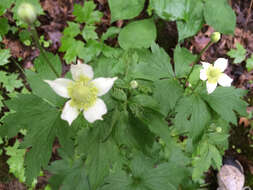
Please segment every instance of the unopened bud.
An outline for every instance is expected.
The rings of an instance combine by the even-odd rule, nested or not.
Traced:
[[[212,33],[211,37],[211,41],[214,43],[218,42],[220,40],[221,36],[222,35],[218,32],[213,32],[215,33]]]
[[[23,3],[19,6],[18,10],[18,14],[21,19],[25,22],[29,24],[33,24],[36,19],[37,15],[35,9],[33,5],[29,3]]]
[[[130,83],[131,88],[135,89],[136,88],[138,87],[138,82],[136,80],[132,80]]]
[[[216,132],[221,133],[222,132],[222,128],[221,127],[217,127],[216,130]]]

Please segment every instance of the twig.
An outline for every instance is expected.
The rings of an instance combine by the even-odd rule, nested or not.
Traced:
[[[244,27],[244,31],[246,29],[248,22],[250,16],[253,3],[253,0],[251,0],[249,10],[248,8],[247,16]]]

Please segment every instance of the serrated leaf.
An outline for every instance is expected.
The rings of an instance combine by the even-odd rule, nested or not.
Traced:
[[[86,25],[88,26],[85,26],[82,32],[82,34],[83,38],[87,41],[90,39],[94,39],[92,40],[98,39],[97,33],[95,31],[96,27],[94,26]]]
[[[120,28],[114,27],[113,26],[111,27],[102,35],[101,40],[103,41],[108,39],[109,38],[114,36],[118,34],[121,30]]]
[[[7,34],[9,30],[10,27],[8,23],[8,19],[3,17],[4,18],[0,18],[0,35],[4,35],[3,36]]]
[[[176,76],[179,78],[184,77],[189,73],[191,69],[190,64],[191,64],[196,60],[197,56],[192,54],[190,51],[185,48],[182,48],[178,45],[175,50],[174,53],[175,71]]]
[[[179,0],[181,1],[175,0],[151,0],[150,5],[151,3],[151,6],[155,11],[156,14],[163,19],[170,21],[181,20],[179,19],[184,19],[185,15],[185,12],[186,0]]]
[[[129,1],[121,0],[110,0],[108,1],[111,13],[111,23],[117,20],[120,20],[131,19],[139,15],[142,10],[143,10],[144,6],[145,0],[127,0]]]
[[[253,55],[251,55],[251,57],[247,59],[246,64],[247,71],[249,72],[253,70]]]
[[[172,78],[174,75],[171,64],[170,63],[170,59],[169,55],[165,52],[163,48],[160,48],[157,44],[153,43],[151,47],[152,53],[146,53],[140,57],[140,60],[138,64],[134,66],[134,67],[131,72],[134,78],[140,78],[154,81],[163,78]]]
[[[27,184],[31,184],[33,179],[39,175],[41,168],[46,167],[50,159],[52,151],[52,145],[56,136],[61,139],[60,133],[69,134],[71,129],[66,122],[60,119],[60,115],[59,111],[55,108],[51,106],[44,101],[38,97],[33,95],[19,95],[18,98],[13,99],[7,102],[6,103],[8,107],[16,112],[6,117],[4,121],[4,125],[0,127],[1,135],[2,137],[6,136],[11,137],[17,134],[21,128],[27,130],[27,133],[23,142],[22,143],[22,148],[30,148],[25,157],[25,164],[26,168],[25,172],[26,180]]]
[[[102,13],[98,11],[94,11],[94,10],[96,7],[95,3],[92,1],[86,1],[84,4],[84,6],[78,5],[80,4],[75,4],[74,7],[73,15],[77,17],[75,19],[77,22],[89,24],[94,24],[98,22],[99,22],[103,15]]]
[[[236,16],[233,10],[229,5],[227,1],[228,0],[206,0],[205,5],[204,12],[204,16],[207,24],[213,27],[215,31],[220,32],[226,34],[234,34],[234,32],[236,24]]]
[[[8,49],[0,49],[0,66],[7,65],[5,64],[9,63],[9,60],[7,60],[11,57],[10,50]]]
[[[132,22],[124,27],[120,32],[118,39],[120,46],[124,49],[144,48],[149,48],[151,45],[156,39],[157,34],[156,27],[154,23],[153,19],[143,19],[145,20],[136,21]]]
[[[0,3],[0,16],[1,16],[5,13],[8,8],[11,8],[9,7],[13,4],[13,0],[1,0]]]
[[[207,106],[203,100],[197,95],[192,95],[190,96],[186,96],[180,99],[176,107],[176,111],[177,113],[175,119],[175,126],[177,130],[181,133],[189,132],[189,136],[192,138],[194,143],[199,139],[211,117]]]
[[[71,189],[76,190],[81,190],[85,189],[86,190],[90,190],[89,183],[87,178],[85,166],[82,160],[71,161],[67,160],[60,160],[53,162],[49,168],[48,166],[48,170],[54,175],[50,178],[49,182],[52,186],[54,190],[58,190],[59,188],[62,190],[67,190]],[[75,184],[74,186],[72,185]]]
[[[186,4],[185,20],[184,21],[180,20],[177,21],[177,27],[179,35],[179,39],[178,40],[180,41],[186,38],[190,37],[194,35],[201,29],[204,22],[203,11],[203,4],[201,0],[190,0],[192,1],[187,1]]]
[[[68,27],[64,29],[63,33],[64,35],[65,36],[72,37],[72,38],[76,36],[80,33],[80,25],[76,23],[72,22],[68,22]]]
[[[112,97],[113,97],[118,100],[125,102],[127,100],[127,96],[123,90],[118,88],[114,88],[111,92]]]
[[[237,122],[237,118],[234,112],[235,111],[242,115],[246,116],[247,115],[246,111],[247,103],[241,99],[246,93],[247,92],[241,89],[236,89],[232,87],[225,87],[227,88],[222,87],[218,87],[213,93],[209,95],[204,94],[203,93],[202,98],[206,100],[211,108],[216,112],[225,120],[234,124],[238,123]]]
[[[9,74],[5,72],[1,71],[0,72],[0,76],[1,80],[0,83],[2,83],[5,89],[9,92],[13,92],[15,88],[19,88],[23,86],[23,84],[21,80],[17,79],[18,78],[18,74],[12,73]]]
[[[237,64],[240,63],[245,60],[246,56],[246,51],[243,46],[239,43],[236,44],[236,49],[232,49],[226,54],[228,55],[232,58],[234,58],[234,59],[233,63]]]
[[[129,103],[130,102],[134,104],[137,104],[143,107],[149,108],[159,112],[160,109],[159,108],[158,102],[152,97],[147,95],[142,94],[138,94],[138,95],[131,97],[131,99],[129,99]]]
[[[174,109],[178,99],[183,95],[183,89],[180,85],[178,81],[171,79],[167,79],[169,80],[161,80],[155,81],[154,98],[159,102],[159,106],[161,110],[160,112],[167,116],[169,111],[173,109]]]

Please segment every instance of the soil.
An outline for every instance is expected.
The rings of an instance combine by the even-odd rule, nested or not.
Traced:
[[[237,16],[237,24],[234,36],[222,35],[221,39],[218,43],[213,45],[202,55],[201,59],[211,63],[220,57],[228,58],[232,64],[232,60],[225,54],[232,48],[235,48],[235,43],[240,42],[248,52],[247,58],[253,53],[253,17],[252,4],[253,0],[229,0],[230,3]],[[80,3],[82,0],[41,0],[41,4],[46,14],[38,18],[42,25],[36,29],[39,33],[44,35],[46,40],[52,40],[52,45],[46,50],[63,56],[58,51],[60,44],[60,40],[62,32],[67,25],[67,21],[73,21],[74,18],[72,12],[74,3]],[[244,168],[246,179],[246,185],[253,187],[253,126],[250,126],[250,122],[253,122],[253,118],[238,118],[238,126],[232,126],[231,131],[231,135],[229,139],[230,143],[230,148],[226,152],[226,156],[230,156],[240,161]],[[238,65],[230,64],[227,70],[227,74],[234,79],[233,85],[238,88],[248,89],[248,94],[245,99],[249,103],[248,108],[248,112],[253,112],[253,71],[247,72],[245,65],[245,61]],[[178,36],[175,22],[165,22],[159,19],[156,24],[158,29],[158,36],[157,40],[158,44],[166,50],[171,57],[173,56],[173,49],[176,48]],[[38,55],[38,51],[24,46],[15,37],[8,35],[3,41],[7,48],[11,48],[11,53],[14,58],[22,57],[24,61],[23,67],[27,68],[31,67],[33,59]],[[9,158],[4,154],[0,158],[0,190],[26,190],[25,186],[17,181],[13,176],[8,173],[8,166],[5,161]],[[210,36],[214,29],[208,26],[204,26],[200,32],[194,37],[184,42],[183,46],[195,53],[199,53],[204,46],[209,42]],[[97,9],[103,12],[104,16],[101,23],[97,27],[98,34],[100,34],[110,27],[110,13],[107,0],[94,0],[97,4]],[[210,170],[207,174],[207,182],[209,185],[208,189],[217,189],[216,175],[216,171]],[[44,177],[39,177],[36,189],[42,189],[47,183],[49,175],[47,172]],[[119,27],[123,26],[125,22],[119,21],[112,24]],[[115,45],[117,41],[108,41],[107,43],[111,45]],[[145,18],[146,16],[144,11],[138,18]],[[55,153],[53,159],[59,159]],[[54,151],[58,146],[57,140],[54,149]]]

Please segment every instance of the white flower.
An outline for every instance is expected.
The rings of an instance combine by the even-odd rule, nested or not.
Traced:
[[[204,68],[200,70],[200,79],[204,81],[208,80],[207,81],[206,83],[207,89],[208,94],[212,93],[215,89],[217,87],[217,83],[222,86],[227,87],[231,86],[231,84],[233,80],[227,75],[223,73],[224,71],[227,67],[228,63],[227,59],[222,58],[218,58],[214,63],[214,65],[211,64],[206,62],[202,62],[203,67]]]
[[[45,80],[56,93],[60,96],[66,98],[70,98],[66,103],[63,109],[61,116],[62,119],[68,121],[69,125],[78,117],[79,113],[83,111],[83,115],[88,122],[92,123],[97,120],[103,120],[102,116],[107,113],[107,109],[105,104],[103,100],[98,97],[103,95],[107,93],[112,87],[117,77],[111,78],[97,78],[92,80],[93,76],[93,70],[91,66],[78,62],[78,65],[72,65],[70,70],[72,75],[73,81],[69,79],[62,78],[58,78],[52,81],[50,80]]]

